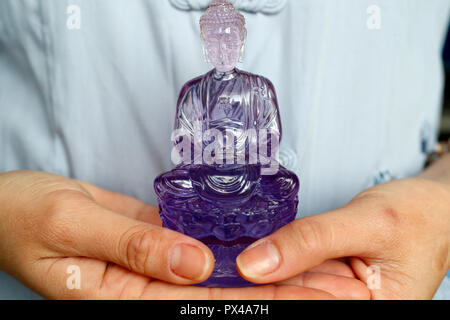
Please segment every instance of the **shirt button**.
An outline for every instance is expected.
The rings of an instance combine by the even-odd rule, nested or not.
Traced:
[[[391,181],[395,179],[396,179],[391,173],[389,170],[385,170],[381,171],[376,174],[375,173],[374,181],[374,185],[377,185]]]
[[[427,154],[432,152],[433,150],[432,149],[433,131],[429,122],[425,121],[422,126],[420,134],[421,142],[421,151],[423,154]]]

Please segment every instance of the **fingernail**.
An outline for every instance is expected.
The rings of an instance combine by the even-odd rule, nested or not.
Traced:
[[[205,253],[199,248],[189,244],[177,244],[172,250],[170,257],[170,267],[172,272],[181,277],[186,278],[190,280],[202,280],[205,273],[208,269],[208,260]]]
[[[249,278],[253,278],[267,275],[275,271],[279,268],[281,261],[281,256],[276,246],[270,241],[265,240],[264,242],[256,243],[248,248],[239,255],[236,261],[238,267],[241,273],[245,276]]]

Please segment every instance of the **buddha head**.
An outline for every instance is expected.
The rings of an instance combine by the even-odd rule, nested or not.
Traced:
[[[216,69],[220,72],[227,72],[233,70],[242,59],[247,32],[245,26],[245,19],[243,15],[237,11],[233,5],[226,0],[214,0],[200,20],[200,29],[207,61],[213,64]]]

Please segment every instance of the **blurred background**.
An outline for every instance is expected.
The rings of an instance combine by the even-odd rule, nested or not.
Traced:
[[[441,140],[446,140],[450,138],[450,28],[447,36],[447,40],[444,48],[443,55],[444,62],[445,68],[446,80],[446,84],[444,96],[444,106],[442,122],[441,131]]]

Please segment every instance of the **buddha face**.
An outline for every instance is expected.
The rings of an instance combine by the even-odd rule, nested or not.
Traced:
[[[240,30],[238,27],[231,25],[224,25],[205,28],[203,35],[204,46],[209,60],[219,72],[226,72],[235,68],[240,59],[242,52],[244,43],[245,35],[242,35]]]

